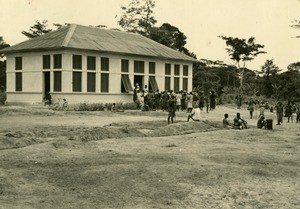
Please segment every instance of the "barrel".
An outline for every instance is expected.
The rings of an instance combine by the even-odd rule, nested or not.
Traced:
[[[266,119],[266,128],[272,130],[273,128],[273,120],[271,119]]]

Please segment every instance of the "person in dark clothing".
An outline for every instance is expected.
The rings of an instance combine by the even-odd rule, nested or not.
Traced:
[[[48,92],[46,92],[43,100],[45,105],[51,105],[52,103],[52,98],[50,93]]]
[[[287,123],[289,123],[290,121],[291,118],[291,123],[292,121],[293,122],[292,107],[290,103],[288,106],[288,103],[285,107],[285,118],[286,116],[288,120]]]
[[[253,117],[254,107],[255,104],[253,99],[251,98],[249,101],[248,108],[250,115],[250,119],[254,118]]]
[[[281,125],[283,122],[283,113],[284,109],[283,111],[283,106],[281,102],[278,102],[275,107],[276,111],[277,119],[277,124],[275,125]]]
[[[214,91],[212,91],[210,95],[210,110],[214,110],[216,106],[216,95]]]
[[[257,128],[262,129],[262,128],[266,128],[266,123],[265,119],[263,115],[261,115],[257,122]]]
[[[296,123],[300,123],[300,107],[297,107],[296,114]]]
[[[184,91],[182,92],[181,105],[181,109],[183,112],[186,108],[186,95],[187,97],[186,91]]]
[[[240,109],[242,105],[242,98],[241,94],[239,94],[236,96],[236,100],[237,108]]]
[[[204,92],[201,92],[199,98],[199,107],[202,112],[204,106],[205,100],[203,93]]]
[[[170,99],[168,101],[168,113],[169,111],[168,118],[168,124],[170,123],[170,119],[172,124],[175,117],[176,107],[176,100],[174,95],[172,95]]]
[[[154,95],[154,98],[155,102],[154,100],[155,107],[153,108],[158,109],[159,109],[160,105],[161,92],[160,94],[159,90],[157,90]]]

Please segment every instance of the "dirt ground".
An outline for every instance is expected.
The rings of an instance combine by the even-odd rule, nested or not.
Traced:
[[[187,112],[178,112],[174,124],[167,125],[167,113],[160,111],[143,112],[139,111],[127,111],[123,113],[99,112],[79,112],[71,111],[63,112],[50,110],[44,107],[34,106],[30,107],[0,106],[0,209],[88,208],[123,208],[128,209],[147,208],[168,208],[183,209],[187,208],[224,209],[230,208],[253,209],[266,208],[291,209],[300,208],[300,123],[284,123],[280,126],[275,126],[276,115],[266,110],[266,118],[273,119],[273,130],[262,130],[255,128],[257,112],[254,113],[254,119],[250,119],[246,109],[237,110],[233,107],[218,106],[215,110],[208,113],[202,112],[202,122],[186,122]],[[237,112],[240,112],[242,117],[248,121],[250,128],[245,130],[222,130],[221,122],[224,113],[228,113],[231,120]]]

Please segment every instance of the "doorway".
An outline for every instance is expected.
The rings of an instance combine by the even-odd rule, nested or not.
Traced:
[[[44,87],[43,91],[44,90],[43,94],[45,95],[46,92],[50,92],[50,72],[43,72]]]
[[[143,83],[144,77],[145,76],[138,75],[134,75],[134,87],[137,83],[139,85],[140,89],[143,89],[144,87],[143,85],[144,81]]]

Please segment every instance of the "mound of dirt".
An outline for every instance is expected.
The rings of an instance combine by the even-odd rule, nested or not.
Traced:
[[[0,150],[5,149],[25,147],[34,144],[64,139],[72,141],[83,142],[94,141],[112,138],[117,138],[119,139],[129,137],[155,137],[166,136],[181,135],[199,132],[203,132],[217,130],[221,128],[221,124],[208,121],[192,122],[176,122],[169,125],[164,121],[149,121],[145,122],[113,123],[103,127],[80,127],[50,126],[41,126],[30,128],[20,128],[18,131],[10,130],[0,133],[1,138],[0,141]]]

